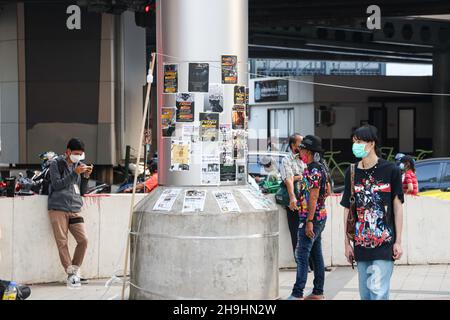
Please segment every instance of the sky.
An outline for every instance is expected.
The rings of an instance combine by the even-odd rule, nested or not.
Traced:
[[[391,76],[432,76],[432,64],[412,64],[390,63],[386,63],[386,75]]]

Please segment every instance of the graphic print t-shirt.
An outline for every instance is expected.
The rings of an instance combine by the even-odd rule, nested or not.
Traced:
[[[368,169],[359,169],[356,164],[355,176],[356,226],[354,244],[355,261],[393,260],[393,246],[396,237],[395,232],[395,225],[393,207],[393,201],[397,195],[403,204],[404,199],[402,186],[401,173],[400,169],[395,166],[395,164],[379,158],[378,164],[372,168]],[[350,198],[351,194],[350,187],[350,171],[348,168],[345,178],[345,187],[341,205],[347,208],[350,208]]]
[[[314,217],[314,220],[319,221],[324,220],[327,216],[327,212],[325,206],[325,193],[326,178],[322,168],[318,163],[314,162],[310,164],[309,163],[303,174],[303,178],[300,182],[299,203],[299,217],[301,221],[305,221],[307,219],[308,211],[308,203],[311,190],[316,188],[320,189]]]

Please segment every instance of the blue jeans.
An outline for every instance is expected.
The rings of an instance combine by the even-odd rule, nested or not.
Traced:
[[[315,235],[314,239],[308,238],[305,233],[305,229],[306,225],[305,221],[301,221],[299,225],[296,250],[295,252],[295,256],[297,264],[297,271],[296,282],[294,285],[291,295],[298,298],[303,297],[304,289],[307,281],[309,261],[311,255],[314,272],[314,288],[312,293],[315,295],[323,295],[325,276],[325,269],[321,241],[321,235],[325,227],[326,219],[325,220],[313,222],[313,230]]]
[[[382,260],[375,260],[373,261],[358,261],[357,264],[359,279],[359,288],[361,300],[389,300],[390,282],[394,266],[394,261]]]

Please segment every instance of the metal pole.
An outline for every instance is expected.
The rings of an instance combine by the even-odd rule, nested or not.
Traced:
[[[144,133],[145,128],[146,116],[148,108],[152,81],[148,84],[144,110],[142,119],[140,135],[139,136],[138,151],[136,159],[136,172],[134,178],[132,196],[130,207],[128,228],[129,232],[131,231],[132,216],[134,205],[137,181],[139,164],[142,148],[142,141]],[[124,267],[123,279],[122,294],[122,299],[123,301],[125,296],[126,280],[125,282],[128,266],[128,258],[130,247],[130,234],[128,232],[127,240],[127,244],[125,256]],[[153,76],[153,72],[155,63],[156,54],[152,53],[151,65],[150,65],[148,74]]]
[[[129,171],[130,157],[131,147],[132,146],[128,145],[126,147],[125,165],[125,181],[128,181]]]

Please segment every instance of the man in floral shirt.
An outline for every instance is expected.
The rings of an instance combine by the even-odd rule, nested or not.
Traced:
[[[288,299],[293,300],[303,299],[303,292],[306,284],[308,272],[308,261],[311,256],[314,268],[314,288],[311,295],[305,298],[307,300],[324,300],[323,291],[325,276],[325,270],[321,242],[321,235],[325,227],[327,217],[327,213],[325,207],[325,200],[328,193],[327,186],[328,182],[328,178],[326,170],[320,162],[320,155],[323,151],[320,137],[309,135],[304,138],[300,146],[300,155],[302,160],[307,166],[304,172],[301,182],[299,197],[299,216],[300,222],[298,232],[298,243],[296,248],[297,276],[291,295]]]

